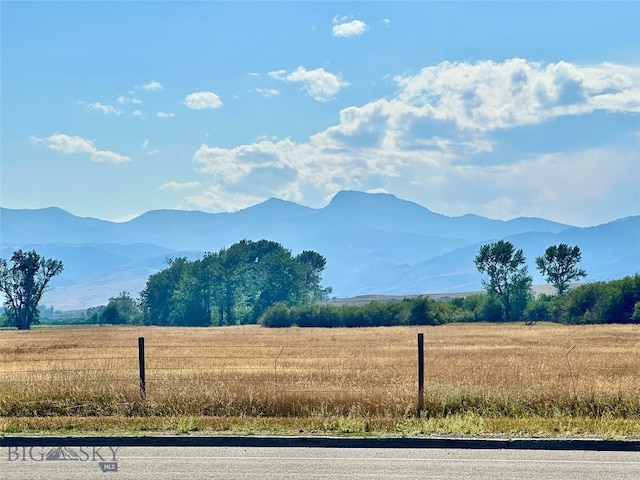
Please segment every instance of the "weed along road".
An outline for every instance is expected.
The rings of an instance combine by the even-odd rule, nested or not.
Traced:
[[[349,479],[470,479],[479,480],[521,479],[594,480],[598,479],[637,480],[640,476],[640,451],[626,451],[428,448],[342,448],[320,447],[201,447],[197,446],[177,447],[170,446],[148,447],[129,446],[121,447],[98,447],[2,446],[2,480],[35,479],[107,479],[113,477],[137,479],[222,479],[226,480],[291,479],[319,479],[326,480]]]

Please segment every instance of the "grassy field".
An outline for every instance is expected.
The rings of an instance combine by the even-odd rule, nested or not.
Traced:
[[[102,327],[38,328],[28,332],[0,331],[0,431],[5,433],[64,432],[138,433],[210,431],[248,433],[377,434],[410,435],[414,434],[576,436],[640,438],[640,325],[563,326],[554,324],[452,324],[438,327],[398,327],[351,329],[266,329],[255,326],[218,328]],[[417,332],[425,333],[425,408],[417,417]],[[138,337],[145,337],[146,399],[141,397],[138,368]]]

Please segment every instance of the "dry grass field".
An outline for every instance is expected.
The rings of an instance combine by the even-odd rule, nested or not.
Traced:
[[[256,326],[216,328],[116,327],[37,328],[31,331],[0,331],[0,431],[7,433],[44,430],[149,431],[237,430],[247,432],[273,430],[288,432],[413,434],[418,433],[476,434],[511,433],[538,435],[591,435],[629,437],[640,436],[640,325],[567,326],[552,324],[452,324],[438,327],[395,327],[352,329],[267,329]],[[417,418],[417,333],[425,333],[425,403],[421,416]],[[146,398],[140,397],[137,338],[145,337]]]

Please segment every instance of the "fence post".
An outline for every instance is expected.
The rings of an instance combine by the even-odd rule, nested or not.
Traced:
[[[138,340],[139,365],[140,392],[142,400],[146,400],[146,391],[145,368],[145,364],[144,341],[144,337],[139,337]]]
[[[418,395],[417,416],[420,417],[421,413],[424,408],[424,337],[423,333],[418,333]]]

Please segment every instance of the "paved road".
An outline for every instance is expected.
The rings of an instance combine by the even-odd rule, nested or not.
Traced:
[[[449,479],[498,480],[502,479],[589,480],[613,479],[620,480],[638,480],[640,476],[640,452],[562,451],[529,450],[407,449],[316,448],[222,447],[122,447],[117,450],[113,447],[5,447],[0,448],[0,476],[3,480],[26,479],[107,479],[113,477],[121,478],[162,480],[167,479],[222,479],[226,480],[301,479],[335,480],[340,479]]]

